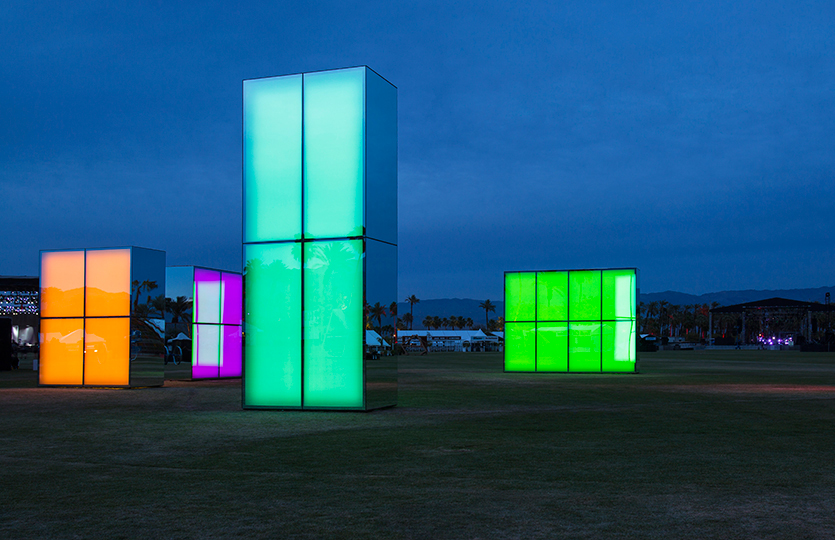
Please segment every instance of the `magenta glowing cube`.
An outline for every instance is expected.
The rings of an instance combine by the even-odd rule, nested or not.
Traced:
[[[176,300],[186,300],[186,287],[190,287],[191,305],[191,379],[205,379],[227,377],[242,377],[242,276],[238,273],[195,267],[168,267],[167,274],[172,276],[172,283],[184,282],[168,295],[173,303]]]

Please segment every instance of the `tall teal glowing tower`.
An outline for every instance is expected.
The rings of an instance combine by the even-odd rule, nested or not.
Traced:
[[[397,88],[366,66],[249,80],[243,81],[244,257],[244,347],[243,408],[364,410],[397,405],[397,371],[395,357],[368,358],[365,352],[365,305],[389,305],[397,300]]]
[[[637,322],[638,270],[634,268],[621,269],[505,272],[505,338],[504,361],[505,371],[586,372],[637,372]]]

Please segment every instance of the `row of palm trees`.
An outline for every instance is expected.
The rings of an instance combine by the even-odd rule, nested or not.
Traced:
[[[701,339],[707,338],[709,321],[709,311],[719,306],[719,302],[714,302],[710,305],[706,304],[690,304],[681,306],[662,300],[646,303],[640,302],[638,307],[641,332],[671,337],[686,336],[697,337]],[[724,317],[717,320],[719,324],[732,325],[736,322],[734,317]]]
[[[373,305],[366,305],[367,329],[376,329],[384,334],[386,330],[403,329],[413,329],[414,318],[413,313],[414,305],[421,301],[414,295],[410,295],[404,301],[409,304],[410,311],[397,318],[398,313],[397,302],[392,302],[387,306],[377,302]],[[422,322],[425,329],[431,329],[447,328],[454,329],[473,328],[475,324],[471,318],[460,316],[443,317],[435,316],[426,316]],[[496,306],[488,299],[478,305],[485,310],[485,326],[489,331],[503,329],[504,320],[502,316],[497,319],[489,319],[490,312],[495,312]],[[393,325],[383,325],[383,318],[392,317]]]

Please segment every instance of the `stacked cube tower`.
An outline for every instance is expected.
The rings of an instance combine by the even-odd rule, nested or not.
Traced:
[[[505,341],[504,364],[505,371],[587,372],[637,372],[637,319],[638,271],[634,268],[623,269],[505,272]]]
[[[396,405],[396,364],[392,356],[373,359],[364,354],[367,305],[388,306],[397,299],[397,88],[365,66],[244,81],[244,365],[243,406],[249,408],[365,410]]]
[[[163,385],[165,260],[165,252],[135,247],[41,251],[40,293],[41,309],[39,384],[46,386],[114,386],[121,387],[156,386]]]

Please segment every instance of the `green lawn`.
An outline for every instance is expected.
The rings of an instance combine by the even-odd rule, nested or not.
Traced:
[[[758,351],[678,351],[642,355],[640,375],[503,374],[500,354],[442,354],[401,357],[399,407],[370,413],[241,411],[239,381],[169,383],[163,389],[111,390],[37,388],[33,371],[0,372],[0,538],[524,538],[833,538],[835,528],[835,354]]]

